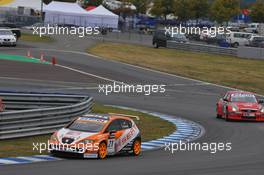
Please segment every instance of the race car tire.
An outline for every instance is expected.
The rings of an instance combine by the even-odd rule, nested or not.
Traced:
[[[98,154],[98,158],[101,159],[105,159],[107,155],[107,144],[105,142],[101,142],[99,145]]]
[[[237,48],[239,45],[238,41],[237,43],[236,41],[233,45],[234,48]]]
[[[222,115],[218,114],[217,113],[216,118],[221,119],[222,117]]]
[[[230,121],[228,114],[228,110],[226,109],[225,119],[226,121]]]
[[[137,156],[141,154],[141,139],[140,138],[136,138],[133,143],[132,148],[132,154],[133,156]]]

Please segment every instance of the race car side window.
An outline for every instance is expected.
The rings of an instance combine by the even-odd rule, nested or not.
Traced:
[[[116,131],[122,130],[122,128],[119,121],[117,120],[115,120],[111,122],[105,132]]]
[[[132,127],[132,125],[131,121],[123,119],[118,120],[120,121],[121,127],[123,129],[128,129]]]

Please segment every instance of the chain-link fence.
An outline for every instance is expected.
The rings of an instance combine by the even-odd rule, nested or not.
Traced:
[[[16,26],[20,27],[35,24],[33,23],[41,22],[41,18],[40,16],[36,16],[30,14],[33,12],[29,11],[23,15],[23,13],[21,14],[18,13],[18,9],[14,8],[2,7],[0,7],[0,22],[14,23]]]
[[[97,36],[93,36],[92,38],[103,42],[108,41],[114,42],[118,42],[134,44],[138,44],[142,45],[151,46],[152,44],[152,40],[153,36],[150,34],[146,34],[139,32],[134,31],[126,32],[121,32],[115,31],[117,32],[107,32],[106,34],[102,35],[102,34]]]

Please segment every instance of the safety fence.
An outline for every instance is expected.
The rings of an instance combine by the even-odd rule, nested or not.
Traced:
[[[0,140],[7,139],[38,135],[51,133],[58,129],[62,127],[69,122],[74,118],[80,115],[90,112],[93,104],[93,100],[91,97],[79,95],[70,95],[48,94],[33,94],[11,93],[0,93],[0,97],[2,98],[5,105],[5,111],[0,113]]]
[[[189,51],[202,52],[213,54],[219,54],[224,55],[237,56],[238,49],[234,48],[228,48],[211,45],[202,44],[194,43],[181,43],[172,41],[168,41],[167,43],[167,47],[170,48],[176,49]]]

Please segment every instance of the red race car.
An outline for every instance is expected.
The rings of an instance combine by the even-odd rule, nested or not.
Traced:
[[[231,120],[235,120],[256,121],[264,121],[264,101],[262,100],[258,100],[256,96],[253,93],[240,91],[228,91],[224,96],[224,97],[220,99],[217,103],[217,118],[223,118],[227,120],[227,121]]]

